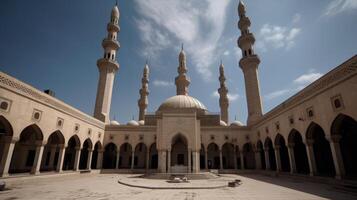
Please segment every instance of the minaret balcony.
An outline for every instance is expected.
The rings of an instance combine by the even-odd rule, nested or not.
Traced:
[[[248,67],[248,68],[253,67],[259,68],[258,67],[258,66],[260,63],[260,59],[258,55],[252,55],[245,57],[241,58],[241,60],[239,62],[240,67],[244,70],[245,69]]]
[[[248,44],[253,45],[255,42],[255,38],[253,34],[251,33],[247,33],[249,34],[242,35],[239,37],[237,42],[238,46],[242,49],[244,45],[248,43]]]
[[[119,32],[120,30],[120,28],[118,24],[110,22],[110,23],[107,24],[107,28],[108,32]]]
[[[97,60],[97,65],[100,71],[101,70],[110,70],[108,71],[113,70],[111,71],[116,72],[119,68],[119,63],[114,60],[105,58],[100,58],[102,59]]]
[[[238,27],[240,30],[247,29],[249,26],[250,28],[251,23],[249,18],[248,17],[245,17],[241,18],[238,22]]]
[[[112,49],[117,50],[120,48],[120,44],[117,40],[105,38],[104,40],[103,38],[102,44],[103,48],[108,48]]]

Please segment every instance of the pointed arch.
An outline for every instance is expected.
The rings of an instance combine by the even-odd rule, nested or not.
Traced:
[[[207,155],[208,159],[207,161],[208,169],[219,169],[220,167],[220,158],[219,147],[216,143],[212,142],[207,147]]]
[[[147,151],[148,151],[147,147],[145,143],[141,142],[136,145],[134,155],[134,168],[143,169],[147,168],[146,167],[146,160],[149,159],[145,157],[147,157]]]
[[[5,136],[13,136],[13,129],[11,124],[10,123],[4,116],[0,115],[0,136],[4,135]]]
[[[117,158],[117,154],[118,150],[117,145],[111,142],[107,144],[106,144],[104,149],[103,158],[103,169],[114,169],[116,168]]]
[[[234,145],[231,143],[226,143],[222,145],[222,153],[223,169],[234,169],[234,164],[235,160],[234,155]]]
[[[37,157],[36,159],[36,154],[38,155],[40,151],[40,148],[37,148],[39,142],[42,142],[43,138],[43,133],[39,126],[35,124],[33,124],[24,128],[20,134],[20,138],[18,142],[16,142],[14,149],[13,155],[11,160],[9,173],[13,173],[34,172],[33,167],[36,166],[41,158]]]
[[[90,154],[90,150],[91,152],[93,148],[93,144],[90,138],[88,138],[83,142],[83,146],[80,153],[79,169],[88,169],[90,165],[89,164],[88,162],[90,161],[89,156],[91,156]]]
[[[263,144],[261,140],[258,140],[256,146],[258,153],[259,151],[261,165],[261,169],[266,169],[265,155],[264,148]]]
[[[103,147],[100,141],[97,141],[94,146],[94,147],[92,155],[91,169],[95,169],[102,168],[98,165],[101,161],[102,160],[98,160],[98,157],[99,153],[103,151]]]
[[[314,122],[311,122],[307,129],[306,136],[307,140],[309,140],[314,143],[313,144],[313,148],[316,165],[317,171],[317,175],[324,176],[335,176],[335,169],[333,161],[332,154],[329,141],[325,138],[325,133],[321,126]]]
[[[158,154],[157,150],[156,143],[154,143],[150,145],[150,154],[149,152],[150,157],[150,161],[149,165],[150,169],[157,169],[158,167]]]
[[[253,149],[253,145],[249,142],[248,142],[243,145],[243,158],[244,162],[243,165],[245,169],[255,169],[255,154]]]
[[[303,143],[303,139],[301,133],[295,129],[292,129],[289,134],[288,137],[288,142],[293,148],[294,155],[296,168],[296,172],[298,173],[305,174],[309,174],[310,170],[309,171],[309,166],[306,148],[305,144]]]
[[[170,166],[181,165],[188,166],[188,162],[189,157],[188,152],[188,141],[186,137],[183,134],[179,133],[172,138],[171,143],[171,161]]]
[[[345,170],[345,174],[347,178],[353,179],[357,179],[357,156],[355,152],[357,151],[357,121],[351,117],[343,114],[339,114],[334,120],[331,125],[331,134],[334,138],[339,139],[339,146],[341,151],[343,163]]]
[[[119,168],[125,169],[129,169],[131,168],[132,158],[132,153],[134,150],[131,144],[127,142],[125,143],[123,143],[120,147],[119,154],[120,152],[119,163]]]
[[[65,143],[65,139],[61,131],[57,130],[52,133],[49,136],[47,140],[47,144],[45,145],[42,158],[40,171],[52,171],[56,170],[57,162],[58,164],[59,160],[60,146],[63,146]]]
[[[275,138],[275,147],[276,147],[280,157],[280,160],[281,170],[286,172],[290,171],[290,165],[288,149],[287,148],[284,137],[279,133],[278,133]]]
[[[274,149],[273,143],[271,139],[269,138],[271,137],[267,137],[264,142],[264,147],[268,152],[268,157],[269,161],[270,169],[271,170],[275,171],[276,170],[276,166],[277,166],[275,154]]]

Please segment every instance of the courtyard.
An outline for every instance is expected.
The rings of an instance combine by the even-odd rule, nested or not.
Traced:
[[[344,199],[348,200],[357,199],[357,194],[345,191],[331,185],[298,180],[287,177],[272,177],[263,175],[251,174],[238,175],[232,174],[226,174],[216,179],[200,180],[191,180],[190,183],[179,183],[181,184],[210,186],[208,185],[216,185],[236,179],[240,179],[243,183],[236,188],[224,187],[213,189],[150,189],[131,187],[118,183],[119,180],[123,182],[145,186],[164,186],[168,184],[165,180],[138,178],[128,174],[95,174],[69,174],[15,178],[4,179],[8,189],[0,192],[0,200],[24,199],[28,200],[33,199],[39,200],[44,199],[96,199],[100,200],[119,199],[150,199],[154,200],[163,199],[178,200],[185,199],[232,199],[257,200],[262,199],[266,200],[271,199]]]

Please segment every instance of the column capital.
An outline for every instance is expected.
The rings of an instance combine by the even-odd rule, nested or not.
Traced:
[[[279,150],[281,146],[279,145],[275,145],[274,149],[277,150]]]
[[[293,148],[295,145],[295,143],[291,142],[288,143],[288,148]]]
[[[75,151],[76,149],[77,151],[82,149],[80,148],[82,147],[75,147]]]
[[[337,143],[341,140],[342,136],[341,135],[337,135],[333,134],[335,135],[326,135],[326,139],[331,143]]]
[[[314,140],[312,139],[307,139],[306,141],[306,145],[311,146],[314,144]]]
[[[58,147],[61,148],[65,148],[68,147],[64,144],[59,144]]]
[[[5,139],[3,141],[6,143],[15,143],[19,141],[19,137],[9,136],[4,136],[3,138]]]
[[[35,140],[35,145],[38,146],[45,146],[47,143],[47,141],[43,140],[39,141],[41,140],[37,140],[36,142]]]

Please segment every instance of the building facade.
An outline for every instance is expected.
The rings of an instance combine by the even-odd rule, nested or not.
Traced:
[[[116,54],[120,46],[118,39],[120,13],[116,5],[112,10],[110,21],[107,26],[108,35],[103,41],[104,56],[98,60],[99,78],[94,114],[90,116],[47,94],[0,71],[0,175],[3,177],[20,173],[36,174],[40,173],[87,170],[104,170],[120,172],[197,173],[217,168],[220,172],[235,172],[239,170],[263,170],[296,174],[304,174],[308,176],[326,176],[341,179],[357,179],[357,156],[356,152],[357,140],[357,61],[356,55],[335,68],[270,111],[263,114],[258,75],[259,57],[254,51],[255,36],[249,30],[251,22],[247,16],[244,4],[240,2],[238,8],[239,21],[238,26],[241,33],[237,43],[242,52],[242,58],[239,63],[244,75],[248,110],[247,126],[238,121],[229,122],[228,115],[229,104],[223,64],[219,66],[220,78],[219,98],[220,114],[213,114],[196,98],[189,96],[189,87],[190,81],[187,74],[186,57],[183,47],[178,57],[178,75],[175,79],[176,95],[165,100],[154,113],[146,113],[149,95],[149,67],[146,63],[143,72],[142,85],[138,102],[139,118],[122,125],[115,121],[110,121],[109,116],[114,79],[119,70]]]

